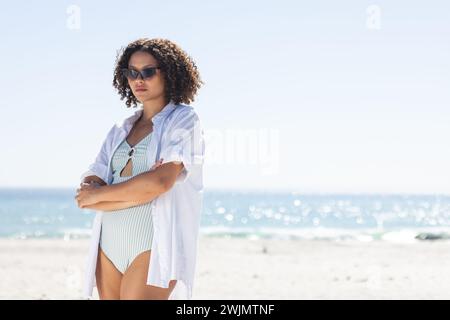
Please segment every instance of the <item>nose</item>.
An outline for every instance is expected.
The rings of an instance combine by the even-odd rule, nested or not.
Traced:
[[[139,74],[137,79],[133,80],[137,83],[141,84],[145,81],[144,80],[140,74]]]

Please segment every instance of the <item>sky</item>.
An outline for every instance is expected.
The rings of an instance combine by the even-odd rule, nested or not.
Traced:
[[[270,190],[329,193],[450,193],[450,4],[445,1],[291,1],[115,1],[8,1],[0,10],[1,57],[0,142],[3,148],[0,171],[0,187],[77,187],[80,176],[94,159],[110,127],[132,113],[111,86],[117,50],[138,38],[167,38],[180,45],[196,62],[204,84],[192,104],[199,115],[205,136],[206,148],[204,171],[204,188],[239,190]]]

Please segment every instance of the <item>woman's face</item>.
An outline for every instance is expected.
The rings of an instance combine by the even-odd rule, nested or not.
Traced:
[[[136,80],[128,79],[129,85],[134,95],[139,102],[143,103],[148,100],[157,100],[163,98],[164,100],[164,78],[162,74],[160,69],[156,69],[156,74],[149,78],[143,80],[140,75]],[[128,64],[128,68],[140,71],[148,67],[159,66],[157,61],[152,55],[147,52],[137,51],[132,54],[129,60]]]

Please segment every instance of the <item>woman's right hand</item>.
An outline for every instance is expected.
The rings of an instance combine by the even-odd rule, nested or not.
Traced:
[[[80,187],[82,187],[84,185],[88,185],[92,183],[96,183],[96,185],[98,185],[102,186],[107,184],[100,178],[96,176],[88,176],[80,183]]]

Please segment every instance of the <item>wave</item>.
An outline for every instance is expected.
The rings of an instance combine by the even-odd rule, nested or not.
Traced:
[[[424,241],[450,240],[450,228],[439,228],[435,227],[423,228],[409,228],[386,230],[381,230],[376,228],[370,229],[353,229],[331,228],[318,227],[312,228],[279,228],[261,227],[257,228],[245,227],[205,226],[200,228],[200,236],[205,237],[216,237],[239,238],[252,240],[265,239],[292,240],[309,240],[332,241],[356,241],[361,242],[384,241],[396,243],[414,243]],[[42,238],[47,239],[52,238],[68,240],[79,239],[89,239],[91,234],[91,228],[66,228],[49,233],[42,231],[26,232],[22,232],[2,237],[4,238],[21,239],[25,240],[30,239]]]
[[[256,228],[205,227],[200,228],[201,236],[212,237],[246,238],[251,240],[266,239],[295,240],[311,240],[334,241],[358,241],[362,242],[381,241],[400,243],[414,243],[422,241],[450,240],[450,228],[418,228],[382,230],[376,228],[372,229],[365,229],[315,228]]]

